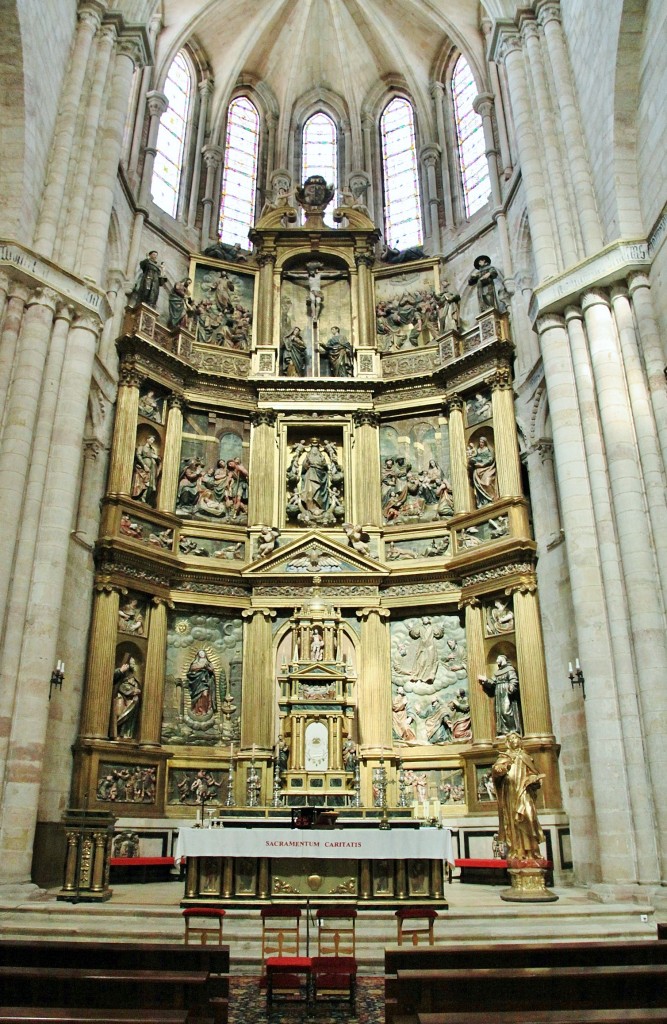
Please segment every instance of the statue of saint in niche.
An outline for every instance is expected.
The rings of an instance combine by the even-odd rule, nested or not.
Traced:
[[[307,526],[333,524],[343,518],[344,512],[341,497],[344,475],[339,463],[335,445],[313,438],[308,446],[299,441],[291,447],[287,481],[290,492],[286,510],[288,518]]]
[[[494,698],[497,736],[508,735],[513,732],[522,735],[523,729],[520,702],[520,691],[518,675],[514,667],[509,661],[506,655],[502,654],[497,655],[496,663],[497,667],[491,678],[483,676],[478,677],[480,684],[486,693]]]
[[[157,484],[161,466],[161,461],[155,436],[150,434],[143,443],[139,443],[135,450],[131,492],[134,499],[148,505],[154,506],[157,493]]]
[[[306,375],[306,370],[308,353],[307,344],[302,335],[300,327],[296,326],[292,328],[283,336],[281,356],[281,375],[292,377],[302,377]]]
[[[486,255],[480,255],[474,261],[474,272],[470,275],[468,283],[472,285],[476,285],[480,314],[489,309],[495,308],[501,313],[506,311],[507,306],[498,296],[498,291],[496,283],[502,284],[498,270],[492,265],[490,257]]]
[[[471,472],[476,507],[480,508],[490,504],[498,499],[499,495],[497,481],[495,452],[485,436],[480,436],[476,448],[473,442],[468,447],[467,452],[468,462]]]
[[[130,654],[114,672],[113,679],[113,694],[111,710],[110,735],[111,740],[135,738],[139,706],[142,692],[136,674],[136,661]]]
[[[186,673],[186,682],[189,690],[191,701],[190,711],[193,716],[198,717],[206,715],[217,707],[216,690],[216,677],[214,669],[205,650],[201,649],[197,652]]]

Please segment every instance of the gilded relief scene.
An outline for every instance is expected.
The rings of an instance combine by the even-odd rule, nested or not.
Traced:
[[[246,525],[247,519],[249,478],[247,463],[248,428],[243,423],[215,414],[188,412],[184,415],[180,468],[175,511],[179,516],[235,525]]]
[[[145,804],[154,804],[156,797],[156,780],[157,772],[155,766],[120,764],[101,760],[98,765],[98,772],[96,798],[98,802]]]
[[[215,746],[239,740],[240,734],[242,656],[242,623],[240,619],[229,618],[205,611],[179,610],[170,613],[168,634],[162,734],[162,742],[167,744]]]
[[[245,557],[245,543],[241,541],[195,536],[181,535],[178,546],[179,553],[187,557],[212,558],[224,561],[242,561]]]
[[[118,530],[121,536],[159,548],[171,551],[173,547],[174,534],[172,529],[166,528],[161,530],[159,524],[131,515],[129,511],[122,511],[120,517]]]
[[[395,743],[403,745],[439,745],[468,742],[473,738],[468,694],[466,640],[465,631],[458,616],[426,615],[391,622],[392,707],[392,726]]]
[[[406,806],[411,806],[419,817],[438,817],[443,806],[465,804],[465,790],[463,769],[457,767],[437,769],[404,768],[402,781],[403,791],[403,801]]]
[[[192,268],[192,299],[196,315],[196,340],[200,343],[249,352],[251,347],[254,310],[255,278],[253,273],[218,267],[205,262],[195,261]]]
[[[450,550],[450,537],[448,533],[443,535],[426,539],[392,540],[387,541],[385,545],[385,561],[406,561],[420,559],[440,558],[448,554]]]
[[[351,331],[351,303],[349,273],[343,261],[313,253],[312,259],[301,257],[288,263],[282,277],[280,299],[280,375],[290,377],[335,377],[348,378],[354,376],[354,356]]]
[[[384,523],[388,525],[423,523],[446,520],[454,514],[453,495],[450,476],[449,433],[447,422],[443,418],[433,415],[392,421],[380,428],[381,478],[381,498]]]
[[[288,444],[286,481],[287,493],[285,512],[287,520],[294,524],[307,527],[340,525],[345,517],[345,477],[342,465],[342,446],[339,439],[315,436],[296,440]]]
[[[375,324],[377,343],[380,352],[404,350],[431,345],[443,334],[460,326],[459,308],[460,297],[445,285],[440,289],[437,268],[427,267],[384,277],[377,277],[375,283]]]
[[[191,806],[222,803],[226,800],[227,794],[228,772],[210,769],[206,767],[172,769],[169,773],[167,788],[167,804],[174,806]]]

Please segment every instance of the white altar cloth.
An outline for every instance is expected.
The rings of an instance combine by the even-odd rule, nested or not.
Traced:
[[[446,828],[380,830],[376,829],[354,829],[300,830],[288,828],[261,828],[180,828],[174,854],[176,862],[188,857],[247,857],[381,860],[418,859],[441,860],[454,864],[451,831]]]

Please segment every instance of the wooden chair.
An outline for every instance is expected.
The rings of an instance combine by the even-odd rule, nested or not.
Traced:
[[[222,943],[223,931],[223,921],[226,911],[220,908],[189,907],[183,910],[183,915],[185,923],[185,944],[189,943],[191,937],[198,936],[201,944],[206,944],[208,936],[215,936],[218,945]]]
[[[311,957],[300,957],[300,926],[301,910],[296,907],[285,906],[261,908],[262,928],[262,955],[265,971],[259,985],[266,984],[267,996],[267,1010],[271,1007],[274,997],[279,996],[308,1002],[310,998]]]
[[[318,956],[356,957],[356,924],[357,910],[345,907],[326,907],[317,910],[316,917],[318,928]]]
[[[398,909],[395,913],[397,920],[397,942],[399,946],[403,945],[403,938],[409,938],[413,946],[418,946],[421,936],[428,936],[428,945],[434,945],[434,922],[438,915],[435,910],[427,908],[413,908]]]
[[[348,999],[353,1009],[355,1005],[357,969],[357,959],[352,956],[325,956],[312,958],[312,965],[311,970],[313,997],[315,1002],[322,997],[341,999]]]

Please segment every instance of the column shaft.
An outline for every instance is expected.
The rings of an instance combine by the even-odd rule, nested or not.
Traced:
[[[219,146],[208,144],[203,149],[203,156],[206,167],[205,195],[202,202],[203,210],[201,233],[201,246],[202,250],[211,243],[212,209],[214,202],[214,193],[216,172],[222,161],[223,151]],[[216,222],[215,236],[218,234]]]
[[[273,645],[272,620],[276,612],[266,609],[253,608],[243,612],[243,617],[247,620],[244,638],[243,659],[243,692],[241,734],[241,741],[243,749],[250,749],[255,743],[260,751],[273,751],[275,733],[274,722],[275,693],[274,686]]]
[[[80,732],[81,738],[100,739],[109,738],[109,730],[115,662],[120,598],[118,588],[102,581],[96,587],[94,596],[89,648],[89,656],[82,709]]]
[[[26,303],[30,294],[28,288],[20,282],[12,282],[8,292],[8,298],[5,308],[0,335],[0,423],[2,423],[6,399],[12,377],[12,369],[15,363],[19,336]]]
[[[379,439],[378,435],[379,419],[378,414],[362,412],[355,414],[354,451],[356,521],[365,526],[382,526],[382,514],[380,497]]]
[[[169,400],[169,407],[163,454],[162,472],[159,490],[157,509],[162,511],[173,512],[175,506],[180,467],[182,423],[183,425],[182,402],[180,396],[172,396]]]
[[[479,676],[487,676],[487,669],[484,642],[483,610],[477,598],[465,602],[465,622],[470,706],[474,745],[486,745],[491,743],[495,734],[495,723],[493,711],[493,703],[486,695],[479,682]]]
[[[372,260],[367,254],[356,254],[355,259],[358,275],[358,344],[363,347],[370,347],[374,345],[375,341],[373,325],[372,280],[369,267]]]
[[[143,205],[152,198],[152,182],[155,159],[157,152],[157,140],[161,116],[168,108],[168,100],[165,95],[157,91],[150,91],[147,95],[147,104],[149,115],[149,126],[147,140],[144,152],[144,161],[140,189],[140,201]]]
[[[643,272],[630,275],[629,289],[631,297],[645,370],[658,432],[663,463],[667,468],[667,391],[665,387],[664,367],[667,360],[667,355],[657,323],[651,295],[648,277]]]
[[[499,493],[501,497],[520,497],[522,493],[519,453],[511,376],[509,367],[500,367],[491,381],[494,434]]]
[[[274,513],[274,491],[273,482],[275,478],[277,455],[275,428],[275,413],[260,411],[254,415],[251,440],[249,475],[249,508],[248,521],[250,526],[263,525],[268,526],[273,525]]]
[[[108,489],[111,494],[130,495],[136,439],[140,378],[131,366],[121,366],[121,380],[118,393]]]
[[[516,589],[514,595],[515,632],[517,651],[517,669],[519,680],[523,721],[525,734],[551,738],[553,731],[548,694],[548,686],[538,602],[535,582],[531,582]]]
[[[212,88],[212,81],[208,76],[199,83],[200,102],[199,107],[199,115],[197,127],[197,135],[194,153],[194,161],[190,186],[189,205],[187,219],[188,226],[195,226],[198,209],[198,202],[201,170],[202,152],[205,136],[209,99]]]
[[[440,151],[440,173],[444,212],[444,228],[453,226],[453,213],[450,172],[448,161],[447,137],[444,118],[444,84],[435,81],[431,87],[431,93],[434,102],[436,117],[437,140]]]
[[[459,396],[450,398],[449,405],[449,439],[450,447],[451,479],[455,513],[471,511],[471,494],[467,466],[465,434],[463,420],[463,403]]]
[[[385,752],[391,748],[392,738],[391,697],[390,680],[391,676],[389,631],[382,621],[390,616],[388,610],[377,608],[364,608],[356,614],[362,618],[358,686],[358,723],[360,744],[365,755]]]
[[[498,133],[503,174],[507,179],[510,175],[512,170],[512,164],[506,120],[502,94],[498,70],[498,66],[493,60],[488,63],[490,73]]]
[[[156,746],[160,745],[165,679],[165,665],[167,638],[167,611],[165,602],[160,599],[154,599],[150,612],[148,643],[143,685],[139,739],[142,746]]]

